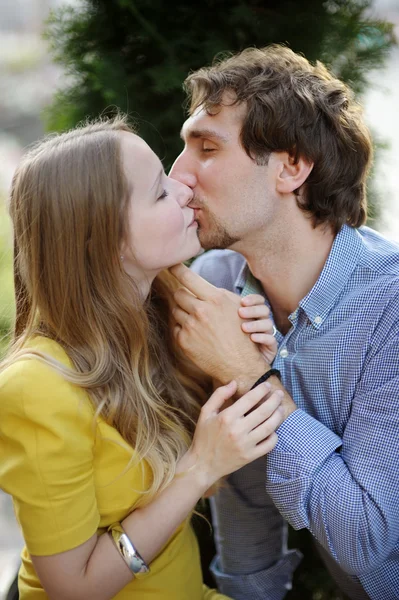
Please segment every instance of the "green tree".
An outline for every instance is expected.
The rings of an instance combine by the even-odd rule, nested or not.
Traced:
[[[293,50],[301,52],[310,60],[322,60],[358,92],[364,91],[369,70],[381,65],[393,42],[393,25],[368,17],[372,0],[308,0],[303,3],[296,0],[265,1],[259,0],[205,0],[201,3],[176,0],[172,3],[156,0],[84,0],[80,7],[63,7],[50,18],[47,35],[55,58],[67,70],[66,83],[56,96],[47,114],[47,122],[49,130],[63,130],[90,116],[97,116],[104,111],[111,113],[117,107],[139,119],[140,133],[169,166],[181,148],[178,133],[184,117],[182,83],[188,72],[211,62],[216,54],[242,49],[248,46],[262,46],[275,42],[288,43]]]
[[[11,325],[14,316],[13,297],[12,254],[12,240],[10,230],[10,224],[5,205],[4,198],[0,194],[0,291],[0,360],[6,350],[9,341]]]
[[[382,65],[385,57],[394,42],[392,24],[371,17],[372,0],[308,0],[302,3],[295,0],[204,0],[200,3],[176,0],[172,3],[156,0],[84,0],[79,7],[65,7],[52,14],[48,24],[47,35],[55,58],[66,70],[66,80],[47,112],[47,125],[49,130],[62,130],[72,127],[81,120],[104,113],[111,114],[118,108],[130,114],[137,123],[141,134],[164,161],[167,169],[181,149],[179,130],[184,119],[182,83],[189,71],[211,63],[215,55],[254,46],[260,47],[275,42],[286,43],[294,50],[303,53],[310,61],[321,60],[360,95],[366,87],[368,71]],[[291,540],[305,552],[304,564],[297,570],[293,591],[286,597],[292,600],[338,600],[344,597],[337,591],[316,555],[307,532],[291,533]],[[207,565],[213,552],[212,541],[208,528],[199,521],[197,528],[201,540],[204,572],[208,581]]]

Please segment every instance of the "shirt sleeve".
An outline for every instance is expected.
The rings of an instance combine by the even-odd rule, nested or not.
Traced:
[[[351,412],[341,438],[301,409],[296,411],[278,428],[279,442],[268,457],[266,488],[283,517],[296,529],[308,528],[318,541],[335,559],[346,572],[359,576],[368,573],[383,563],[394,548],[399,537],[399,504],[398,500],[399,480],[398,458],[399,454],[399,330],[396,299],[388,309],[378,328],[352,402]]]
[[[3,372],[0,377],[0,486],[13,497],[15,511],[29,552],[34,555],[52,555],[74,548],[88,540],[97,530],[99,523],[93,472],[94,422],[93,410],[85,391],[67,382],[50,367],[35,359],[25,359],[17,362]]]

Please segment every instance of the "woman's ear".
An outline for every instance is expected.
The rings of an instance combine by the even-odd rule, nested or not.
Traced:
[[[276,153],[276,156],[278,163],[278,167],[276,177],[276,190],[282,194],[288,194],[293,192],[297,189],[301,187],[308,177],[313,168],[313,162],[310,162],[300,156],[297,162],[295,162],[293,157],[285,152]]]

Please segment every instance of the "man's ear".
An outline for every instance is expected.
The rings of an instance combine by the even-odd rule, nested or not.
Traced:
[[[308,177],[313,168],[313,163],[301,157],[294,163],[294,158],[285,152],[280,152],[275,154],[278,163],[278,167],[276,175],[276,189],[279,193],[284,194],[292,193],[297,189],[301,187]]]

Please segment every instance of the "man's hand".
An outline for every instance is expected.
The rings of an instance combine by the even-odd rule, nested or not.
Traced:
[[[176,323],[174,333],[178,343],[187,356],[200,368],[209,375],[220,385],[226,384],[232,380],[237,381],[237,397],[249,391],[254,383],[270,368],[256,345],[242,329],[242,320],[239,315],[239,310],[242,305],[240,297],[226,290],[217,288],[180,263],[169,270],[184,287],[179,289],[175,294],[176,307],[173,312]],[[281,404],[285,419],[297,408],[291,397],[281,384],[277,377],[273,376],[269,380],[272,390],[280,389],[285,393]]]
[[[238,394],[246,392],[268,367],[258,348],[241,328],[242,321],[237,312],[241,305],[240,298],[235,294],[215,287],[183,265],[176,265],[169,270],[186,289],[180,288],[175,294],[176,307],[173,312],[176,323],[174,333],[178,343],[188,357],[207,374],[224,384],[234,379],[238,382]]]

